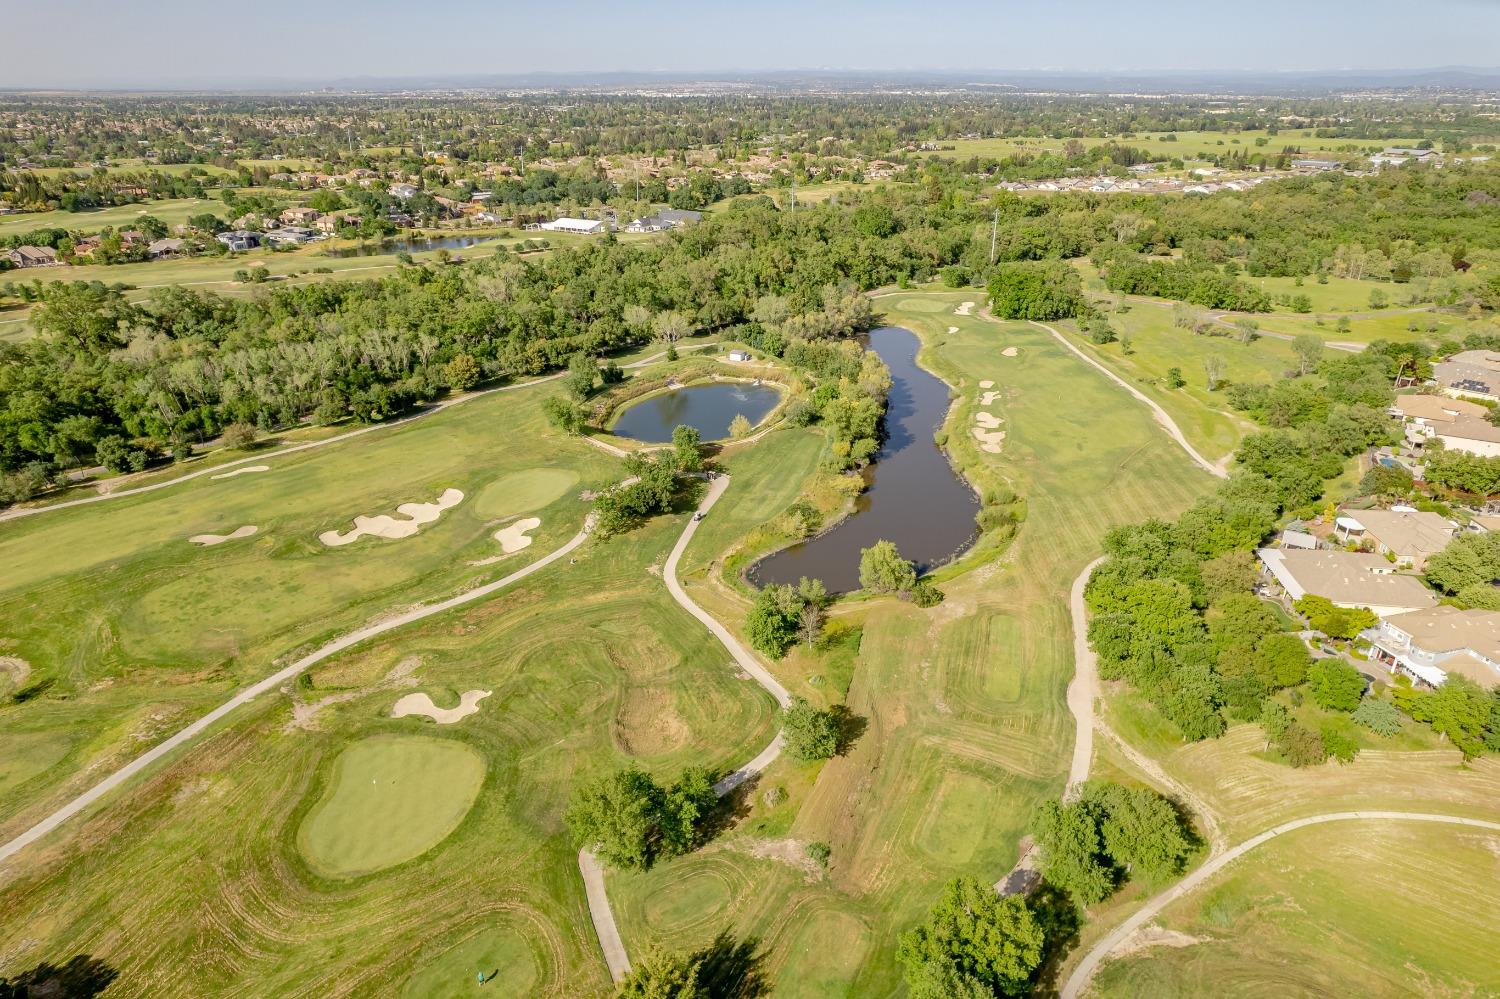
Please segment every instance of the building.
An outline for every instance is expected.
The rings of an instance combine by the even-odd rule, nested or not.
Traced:
[[[405,183],[392,184],[388,189],[388,193],[392,196],[402,200],[407,200],[414,196],[419,190],[413,185]]]
[[[1290,162],[1291,168],[1295,170],[1314,171],[1324,171],[1338,169],[1340,165],[1338,161],[1322,159],[1297,159]]]
[[[728,360],[732,362],[745,362],[751,360],[751,355],[748,351],[741,349],[734,349],[729,352],[728,356]]]
[[[1370,640],[1372,658],[1428,687],[1441,686],[1452,675],[1466,676],[1488,690],[1500,686],[1500,613],[1482,610],[1462,610],[1448,605],[1383,618],[1377,628],[1365,633]]]
[[[1306,532],[1287,529],[1282,532],[1280,539],[1280,546],[1285,549],[1317,550],[1318,546],[1318,540],[1316,536]]]
[[[1380,617],[1430,608],[1437,604],[1436,597],[1415,577],[1397,574],[1394,566],[1381,556],[1367,553],[1262,548],[1257,553],[1267,572],[1281,588],[1288,602],[1292,603],[1309,594],[1321,596],[1342,608],[1367,608]]]
[[[160,259],[178,256],[185,247],[185,240],[180,238],[163,238],[151,242],[147,247],[147,255],[152,259]]]
[[[1469,350],[1453,355],[1449,360],[1432,364],[1432,380],[1443,394],[1459,398],[1468,396],[1500,402],[1500,354],[1483,350]]]
[[[319,233],[314,229],[301,226],[286,226],[278,230],[266,234],[266,241],[280,245],[300,245],[319,238]]]
[[[637,233],[662,231],[701,221],[702,212],[664,208],[654,213],[634,220],[625,226],[625,231]]]
[[[237,229],[217,234],[215,238],[232,251],[240,251],[258,248],[262,245],[263,237],[261,233],[252,231]]]
[[[1378,554],[1394,556],[1399,563],[1409,565],[1418,572],[1424,569],[1428,556],[1444,549],[1458,533],[1460,525],[1437,514],[1399,506],[1388,510],[1374,509],[1349,512],[1336,518],[1334,535],[1347,542],[1360,544],[1372,542]]]
[[[52,266],[58,264],[57,254],[54,248],[23,245],[5,253],[5,258],[9,260],[12,266],[19,268],[46,266]]]
[[[584,234],[597,234],[605,231],[605,223],[601,221],[567,217],[561,217],[550,221],[540,223],[538,227],[542,230],[558,232],[568,232]]]
[[[307,207],[293,207],[280,212],[280,221],[287,225],[305,225],[316,221],[323,215],[320,211]]]

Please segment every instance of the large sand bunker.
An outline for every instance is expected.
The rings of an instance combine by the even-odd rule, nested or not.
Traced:
[[[978,427],[974,427],[971,432],[979,442],[980,449],[989,453],[1001,453],[1001,446],[1006,436],[1006,431],[987,431]]]
[[[541,518],[531,517],[521,519],[501,529],[494,534],[495,540],[499,542],[504,553],[509,554],[519,551],[529,546],[533,540],[527,533],[541,526]]]
[[[450,488],[445,490],[434,503],[406,503],[398,506],[396,511],[406,519],[385,515],[370,517],[361,515],[354,518],[354,529],[348,532],[328,531],[319,535],[319,541],[330,547],[347,545],[367,535],[391,539],[402,539],[415,535],[423,525],[436,522],[444,511],[460,503],[464,498],[464,492]]]
[[[243,474],[265,472],[270,470],[270,466],[266,465],[256,465],[233,469],[230,471],[213,475],[209,478],[216,480],[231,478]]]
[[[459,706],[449,709],[439,709],[426,692],[419,692],[406,695],[399,699],[394,706],[391,713],[391,718],[399,718],[411,715],[418,715],[430,718],[438,724],[453,724],[478,711],[478,702],[491,695],[492,691],[484,690],[472,690],[461,693]]]
[[[188,540],[192,543],[207,547],[217,545],[231,540],[235,540],[255,535],[259,529],[256,525],[245,525],[226,535],[204,534],[192,536]]]
[[[1007,357],[1016,357],[1019,353],[1019,348],[1015,346],[1008,346],[1001,351],[1002,356]]]
[[[1002,419],[987,412],[975,412],[975,422],[980,426],[986,429],[995,429],[1003,423]]]
[[[974,307],[976,303],[971,301],[965,301],[958,306],[954,311],[954,315],[965,316],[970,315],[971,311]]]

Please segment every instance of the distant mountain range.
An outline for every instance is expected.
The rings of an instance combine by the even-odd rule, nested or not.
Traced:
[[[402,77],[373,75],[330,79],[258,78],[185,79],[127,83],[104,80],[69,89],[139,93],[186,92],[284,93],[508,91],[522,90],[684,92],[872,92],[905,90],[1024,91],[1040,90],[1091,93],[1310,95],[1367,90],[1461,90],[1500,91],[1500,68],[1440,67],[1417,69],[1361,69],[1284,72],[1244,70],[1183,71],[957,70],[880,71],[827,69],[775,71],[744,70],[685,72],[537,72],[506,74],[425,75]],[[57,88],[0,88],[10,92],[43,91],[56,92]]]

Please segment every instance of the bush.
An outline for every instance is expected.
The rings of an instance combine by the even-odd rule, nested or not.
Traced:
[[[242,422],[235,422],[224,428],[221,434],[221,441],[225,447],[238,450],[249,450],[255,446],[258,436],[258,431],[253,425]]]
[[[1298,768],[1320,764],[1327,759],[1328,753],[1321,736],[1297,722],[1290,722],[1278,741],[1278,748],[1291,766]]]
[[[1339,718],[1324,719],[1320,727],[1320,734],[1325,754],[1343,763],[1350,763],[1358,753],[1358,744],[1346,720]]]
[[[806,845],[806,854],[821,867],[826,869],[831,855],[831,848],[829,844],[822,842],[811,842]]]
[[[839,745],[839,727],[837,719],[832,712],[818,710],[802,697],[793,697],[791,704],[780,714],[786,752],[794,758],[805,762],[830,759],[837,753]]]

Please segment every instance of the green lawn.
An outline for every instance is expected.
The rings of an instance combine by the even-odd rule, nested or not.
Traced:
[[[1500,965],[1495,961],[1494,942],[1500,932],[1500,908],[1495,905],[1494,885],[1500,873],[1500,835],[1427,823],[1344,822],[1301,830],[1264,845],[1167,910],[1157,922],[1180,936],[1174,946],[1159,946],[1104,965],[1090,994],[1162,999],[1210,994],[1227,997],[1355,995],[1371,997],[1490,995],[1500,992]]]
[[[218,197],[207,197],[202,199],[188,198],[150,201],[81,212],[57,211],[0,216],[0,237],[19,235],[41,228],[59,228],[85,233],[97,232],[106,227],[129,228],[141,215],[150,215],[159,219],[169,227],[186,222],[192,216],[206,212],[215,214],[225,221],[231,221],[231,212]],[[242,188],[238,193],[264,195],[287,205],[300,200],[296,193],[272,188]],[[49,268],[33,270],[25,276],[45,276],[43,272],[68,272],[70,268]],[[77,268],[72,270],[104,269],[122,271],[138,265],[122,265],[111,268]],[[129,280],[122,277],[114,280]]]

